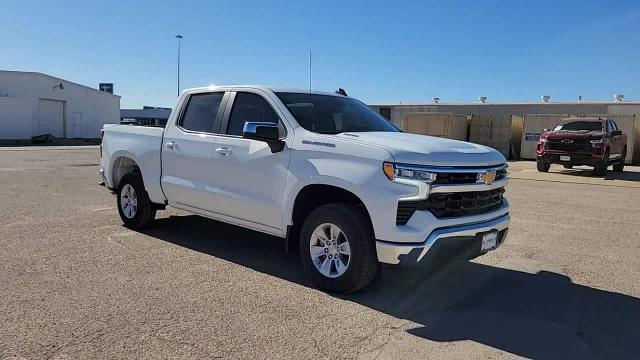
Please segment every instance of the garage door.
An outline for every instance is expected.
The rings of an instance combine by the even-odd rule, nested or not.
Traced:
[[[49,134],[59,138],[64,138],[64,102],[60,101],[43,99],[39,99],[38,115],[37,120],[37,125],[34,130],[34,136]]]

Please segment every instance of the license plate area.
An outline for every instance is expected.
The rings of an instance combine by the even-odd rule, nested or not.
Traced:
[[[566,155],[560,155],[559,159],[561,160],[559,161],[564,161],[568,162],[571,161],[571,157]]]
[[[487,251],[495,249],[497,246],[498,235],[498,231],[494,230],[494,231],[487,232],[480,234],[479,235],[481,239],[481,251]]]

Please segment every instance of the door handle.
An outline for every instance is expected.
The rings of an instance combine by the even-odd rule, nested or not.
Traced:
[[[168,149],[172,150],[176,150],[178,148],[178,144],[175,142],[168,142],[165,144]]]
[[[218,147],[215,151],[220,154],[224,156],[227,156],[231,154],[232,152],[229,148],[223,147],[219,148]]]

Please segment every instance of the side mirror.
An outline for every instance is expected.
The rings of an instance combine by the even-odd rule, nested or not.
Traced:
[[[279,129],[278,125],[276,123],[268,122],[245,122],[243,129],[243,138],[266,142],[270,146],[272,153],[282,151],[284,147],[284,142],[280,140]]]
[[[551,130],[549,128],[545,128],[544,127],[543,132],[548,132]]]

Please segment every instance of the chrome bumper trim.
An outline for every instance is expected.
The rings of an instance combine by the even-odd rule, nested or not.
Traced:
[[[437,229],[432,232],[423,243],[415,244],[407,244],[390,242],[377,240],[376,245],[377,254],[379,262],[390,264],[399,264],[401,256],[408,254],[416,249],[421,249],[418,257],[416,263],[423,259],[424,257],[436,241],[441,241],[449,237],[474,236],[479,233],[494,230],[500,231],[508,228],[510,221],[510,217],[508,213],[495,219],[478,223]]]
[[[417,165],[411,164],[397,163],[402,167],[419,171],[425,171],[437,173],[474,173],[483,172],[489,170],[496,170],[494,171],[502,170],[508,167],[508,165],[504,163],[502,164],[486,166],[471,167],[457,166],[450,167],[444,166],[437,166]]]
[[[463,192],[482,191],[486,191],[495,189],[503,187],[508,183],[509,178],[505,176],[499,180],[497,180],[490,184],[481,183],[467,184],[441,185],[432,185],[431,188],[430,193],[444,193]]]

